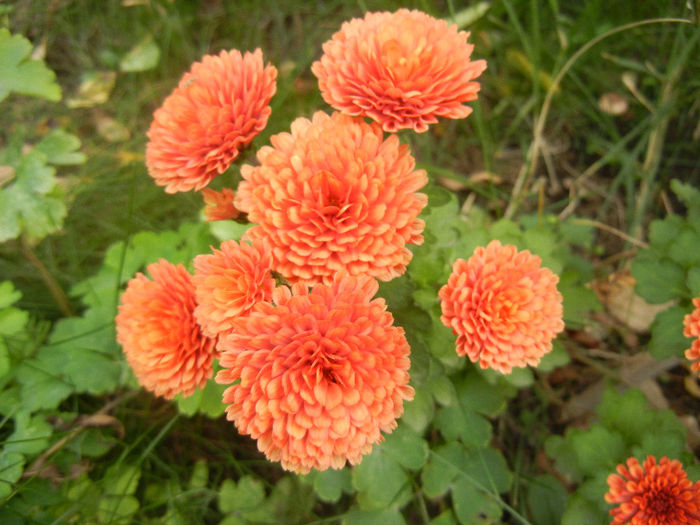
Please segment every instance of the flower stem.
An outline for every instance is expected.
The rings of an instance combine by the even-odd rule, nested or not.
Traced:
[[[60,285],[51,274],[46,267],[33,251],[30,244],[25,237],[21,237],[23,256],[36,268],[64,316],[69,316],[73,315],[73,309],[64,291]]]

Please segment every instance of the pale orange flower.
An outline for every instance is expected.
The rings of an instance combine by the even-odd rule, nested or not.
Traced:
[[[148,134],[149,141],[146,147],[146,164],[150,175],[169,193],[201,189],[215,177],[227,170],[239,153],[266,125],[271,111],[269,103],[276,90],[276,68],[270,64],[264,66],[262,53],[258,48],[254,53],[247,52],[243,55],[237,50],[223,51],[218,55],[205,55],[201,62],[195,62],[160,108],[156,110]]]
[[[456,26],[416,10],[400,9],[394,13],[384,12],[367,13],[363,19],[353,19],[344,23],[341,28],[323,47],[324,53],[320,60],[313,63],[312,71],[319,80],[319,86],[324,100],[337,110],[355,116],[367,116],[380,123],[385,131],[394,132],[407,127],[422,133],[440,117],[456,119],[467,117],[473,110],[462,103],[476,99],[480,86],[475,80],[487,67],[484,60],[471,61],[473,45],[466,43],[470,33],[458,30]]]
[[[562,298],[556,287],[559,278],[548,269],[540,267],[541,259],[526,250],[519,252],[515,246],[503,245],[498,241],[492,241],[485,247],[478,247],[468,261],[457,259],[447,283],[438,293],[442,301],[442,322],[457,334],[456,350],[459,355],[467,355],[472,362],[479,362],[480,368],[492,368],[504,374],[510,373],[514,367],[536,366],[543,355],[551,351],[553,338],[564,329]]]
[[[271,461],[281,461],[282,468],[304,474],[311,469],[342,468],[347,461],[355,465],[383,438],[380,432],[391,432],[403,411],[403,401],[412,399],[414,392],[409,385],[410,350],[402,328],[396,327],[383,299],[372,299],[378,288],[377,280],[367,277],[353,277],[345,274],[335,278],[330,285],[316,285],[311,291],[303,284],[276,288],[271,302],[258,302],[249,315],[233,319],[233,332],[220,340],[222,370],[216,376],[217,383],[230,384],[223,396],[228,419],[233,421],[239,431],[257,440],[258,447]]]
[[[685,351],[685,356],[688,360],[693,361],[691,364],[691,370],[698,372],[700,372],[700,298],[693,298],[694,311],[684,317],[684,328],[683,335],[686,337],[694,337],[696,338],[692,343],[690,348]]]
[[[204,214],[207,221],[232,220],[237,218],[241,213],[236,209],[233,203],[235,196],[234,191],[228,188],[223,188],[221,193],[209,188],[203,188],[201,191],[205,205]]]
[[[609,490],[605,495],[605,502],[619,505],[609,511],[613,518],[612,525],[668,525],[673,524],[700,525],[700,482],[693,482],[688,479],[681,463],[663,456],[657,465],[655,458],[649,455],[641,467],[637,458],[630,457],[625,464],[617,465],[618,474],[610,474],[607,479]]]
[[[237,316],[246,315],[257,301],[269,300],[275,285],[275,281],[271,274],[271,257],[269,248],[261,242],[255,242],[251,245],[244,242],[238,243],[234,240],[229,240],[222,243],[219,250],[212,248],[213,254],[198,255],[194,260],[195,271],[192,280],[194,284],[197,303],[194,314],[204,333],[211,338],[229,331],[233,321]]]
[[[329,282],[336,271],[346,271],[352,275],[369,275],[382,280],[389,280],[403,273],[412,256],[406,244],[422,244],[424,221],[417,217],[427,203],[427,196],[416,192],[427,183],[426,171],[414,169],[415,162],[407,146],[399,144],[397,136],[389,136],[385,141],[380,127],[335,112],[332,116],[317,111],[311,121],[300,117],[291,125],[291,133],[282,133],[271,137],[272,146],[261,147],[257,155],[261,166],[242,165],[241,171],[244,180],[239,185],[235,201],[236,208],[247,213],[250,221],[257,224],[245,233],[248,239],[267,239],[271,244],[275,270],[291,282]]]
[[[190,274],[182,265],[174,265],[162,259],[146,267],[153,280],[140,273],[130,280],[123,294],[116,318],[117,341],[121,344],[127,360],[140,384],[155,395],[170,399],[179,393],[189,397],[197,388],[202,388],[213,374],[212,360],[215,356],[216,340],[204,336],[194,318],[195,296]]]

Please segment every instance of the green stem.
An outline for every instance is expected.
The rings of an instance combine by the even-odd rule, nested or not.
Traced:
[[[30,244],[24,236],[21,240],[23,254],[28,261],[36,268],[57,304],[63,315],[67,317],[73,315],[73,310],[67,296],[62,288],[39,258],[35,254]]]

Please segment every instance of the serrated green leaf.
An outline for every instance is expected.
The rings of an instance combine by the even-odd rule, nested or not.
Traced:
[[[492,224],[489,230],[492,239],[499,240],[503,244],[512,244],[522,248],[523,242],[522,232],[518,224],[509,219],[500,219]]]
[[[97,516],[100,523],[113,525],[120,524],[131,524],[133,516],[139,508],[139,502],[134,496],[103,496],[100,500],[98,506]]]
[[[10,281],[4,281],[0,283],[0,309],[6,308],[10,306],[16,302],[22,297],[22,293],[18,290],[15,289],[13,283]]]
[[[11,91],[26,95],[41,97],[53,101],[58,101],[61,97],[61,89],[55,80],[55,74],[47,67],[43,61],[29,59],[32,51],[32,45],[27,39],[20,35],[11,35],[7,29],[0,27],[0,102],[6,98]]]
[[[139,72],[148,70],[153,68],[158,64],[160,57],[160,49],[154,40],[153,35],[148,34],[132,47],[126,55],[120,60],[120,70],[126,72]]]
[[[231,480],[224,480],[219,491],[219,508],[222,513],[227,514],[236,511],[243,511],[252,510],[259,506],[265,498],[265,494],[262,482],[251,476],[247,475],[240,478],[237,484]]]
[[[688,272],[687,285],[689,289],[691,297],[700,297],[700,266],[691,268]]]
[[[396,429],[390,434],[386,436],[385,442],[381,445],[386,454],[404,467],[410,470],[419,470],[426,462],[428,455],[428,445],[426,441],[422,439],[420,435],[414,432],[409,426],[404,423],[400,423]]]
[[[206,488],[208,484],[209,468],[206,460],[197,460],[194,466],[192,472],[188,485],[189,489],[197,489]]]
[[[9,186],[0,188],[0,242],[18,237],[23,231],[31,240],[39,240],[47,235],[60,229],[67,210],[61,198],[54,194],[55,184],[55,169],[46,165],[45,155],[37,151],[31,151],[22,157],[15,167],[15,178]]]
[[[594,292],[590,289],[585,287],[581,281],[581,274],[576,271],[572,271],[566,270],[559,277],[559,281],[557,288],[562,295],[563,301],[563,318],[567,326],[581,326],[590,312],[601,311],[601,305]]]
[[[18,412],[15,416],[15,431],[6,439],[3,451],[7,453],[36,454],[46,449],[48,445],[48,441],[51,436],[54,428],[41,416],[30,417],[28,413],[24,412]]]
[[[565,508],[568,496],[568,492],[561,482],[551,475],[546,474],[537,476],[529,481],[526,501],[534,522],[540,525],[560,525]]]
[[[404,402],[404,413],[402,417],[402,421],[411,427],[417,434],[422,434],[433,419],[434,411],[434,403],[433,399],[425,389],[420,389],[415,392],[413,401]]]
[[[352,488],[351,478],[349,470],[344,468],[339,470],[329,469],[316,473],[313,482],[313,486],[314,490],[320,499],[325,502],[334,503],[339,500],[343,492],[350,492]]]
[[[386,509],[368,511],[358,511],[352,512],[345,516],[342,521],[342,525],[405,525],[406,522],[400,512],[394,508]]]
[[[457,401],[457,395],[455,387],[449,377],[444,375],[439,375],[430,378],[427,384],[427,387],[436,401],[443,406],[454,406]]]
[[[487,444],[490,439],[492,434],[492,430],[490,422],[483,417],[472,410],[459,405],[440,408],[435,419],[435,426],[448,441],[459,439],[462,443],[468,447],[473,448],[481,447]]]
[[[0,454],[0,498],[5,498],[13,491],[15,483],[19,480],[24,470],[25,458],[21,453],[15,452],[8,452],[4,449]]]
[[[510,395],[514,395],[515,389],[510,390],[502,383],[500,384],[487,382],[483,375],[473,367],[463,376],[459,380],[455,381],[455,385],[459,401],[462,407],[485,415],[488,417],[494,417],[504,410],[506,406],[506,398]]]
[[[651,221],[649,228],[649,241],[653,249],[657,252],[661,254],[665,253],[669,245],[679,233],[683,227],[684,222],[678,215],[670,215],[664,219],[658,219]]]
[[[454,482],[451,488],[452,499],[455,514],[459,522],[464,525],[475,525],[482,524],[487,525],[497,523],[502,513],[501,507],[498,504],[494,496],[484,493],[476,488],[468,479],[461,477]]]
[[[650,303],[657,304],[681,297],[687,293],[685,283],[685,275],[683,269],[673,261],[665,259],[661,260],[648,251],[636,257],[631,264],[631,272],[636,280],[635,291],[643,298]]]
[[[130,495],[136,491],[141,475],[141,471],[138,466],[121,463],[117,463],[110,466],[107,470],[103,479],[106,494],[113,496]]]
[[[49,365],[39,359],[21,361],[15,370],[15,376],[20,386],[20,405],[23,410],[31,413],[41,409],[54,409],[73,392],[73,387]]]
[[[440,514],[436,517],[430,521],[430,525],[456,525],[457,523],[456,517],[451,509],[448,509]]]
[[[574,495],[568,500],[566,509],[562,517],[561,525],[590,525],[596,523],[607,523],[609,520],[609,516],[602,514],[597,508],[584,498]]]
[[[35,150],[44,154],[48,163],[56,165],[72,165],[83,164],[86,160],[86,154],[77,151],[81,145],[80,140],[75,136],[60,129],[54,129],[44,136],[40,142],[35,146]]]
[[[663,359],[674,356],[683,356],[684,350],[690,347],[690,340],[683,336],[683,321],[684,317],[688,312],[683,308],[679,306],[675,306],[667,309],[657,314],[650,328],[651,338],[649,342],[648,349],[652,356],[657,359]]]
[[[16,334],[22,331],[26,325],[29,319],[29,316],[28,312],[12,307],[0,309],[0,336],[8,336]]]
[[[626,448],[622,437],[619,433],[610,430],[599,424],[594,424],[590,429],[585,431],[576,429],[566,436],[576,455],[578,465],[585,474],[593,475],[599,472],[613,471],[620,459],[624,457]]]
[[[544,355],[536,368],[540,372],[548,372],[553,370],[558,367],[566,365],[570,362],[570,357],[565,347],[557,341],[554,341],[552,351]]]
[[[301,523],[308,522],[314,505],[316,502],[312,487],[305,484],[296,476],[288,475],[276,481],[274,487],[270,495],[261,507],[269,511],[269,517],[273,520],[272,523],[277,523],[284,521],[291,523]],[[252,516],[248,513],[244,515],[252,520]]]
[[[700,234],[689,226],[684,226],[672,240],[668,248],[668,256],[675,262],[687,269],[697,265],[700,261],[700,250],[697,249],[700,244]]]
[[[355,467],[352,476],[353,484],[357,490],[364,493],[366,506],[362,510],[372,510],[385,509],[392,505],[403,486],[409,481],[406,473],[398,463],[383,451],[381,447],[375,447],[372,453],[364,457],[361,463]]]
[[[11,364],[9,352],[8,348],[4,340],[0,336],[0,379],[10,372],[11,368]]]

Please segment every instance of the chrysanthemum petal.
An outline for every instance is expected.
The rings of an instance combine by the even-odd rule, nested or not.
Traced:
[[[156,110],[148,134],[149,141],[146,147],[146,164],[150,175],[169,193],[201,189],[215,177],[226,170],[244,147],[266,126],[271,111],[269,103],[276,90],[276,68],[269,64],[265,67],[260,49],[242,54],[237,50],[223,51],[218,55],[207,55],[199,62],[195,62],[160,108]]]
[[[122,346],[127,360],[141,385],[156,395],[171,399],[180,392],[185,396],[191,395],[196,388],[202,388],[213,374],[212,361],[215,356],[215,339],[204,336],[194,318],[195,294],[190,274],[182,265],[174,265],[162,259],[146,268],[153,280],[140,273],[131,280],[122,296],[116,321],[117,340]]]
[[[407,127],[422,133],[440,117],[453,118],[465,118],[473,110],[462,103],[476,99],[480,86],[474,80],[487,68],[484,60],[471,61],[473,45],[466,43],[470,33],[457,30],[456,26],[416,10],[400,9],[394,13],[382,12],[367,13],[364,18],[347,21],[333,37],[323,45],[324,55],[312,65],[312,71],[319,80],[319,86],[324,100],[338,111],[354,116],[367,116],[380,123],[385,131],[393,132]]]
[[[393,318],[382,299],[371,299],[378,286],[374,278],[337,275],[329,285],[320,284],[310,289],[300,284],[276,289],[271,302],[258,302],[249,314],[233,319],[234,329],[220,340],[222,370],[217,375],[217,383],[232,384],[224,393],[228,420],[234,421],[239,432],[258,440],[258,448],[271,460],[280,461],[284,469],[302,473],[315,469],[340,468],[348,461],[354,465],[382,439],[381,432],[391,432],[403,411],[403,401],[413,399],[413,389],[408,385],[409,347],[402,329],[393,325]]]
[[[459,355],[467,355],[473,363],[478,361],[481,368],[492,368],[502,373],[510,373],[513,367],[536,366],[543,355],[551,350],[554,337],[563,330],[562,310],[562,297],[556,287],[559,278],[548,269],[540,267],[541,259],[526,250],[520,253],[514,245],[503,245],[498,241],[493,241],[485,247],[478,247],[469,260],[459,259],[454,263],[452,272],[447,283],[439,292],[442,310],[441,321],[458,335],[456,350]]]

